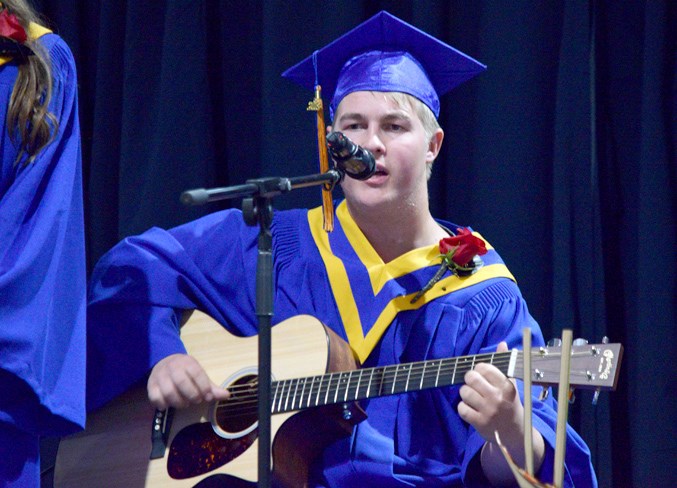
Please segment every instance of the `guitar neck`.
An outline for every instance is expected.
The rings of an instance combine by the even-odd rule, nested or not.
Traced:
[[[475,365],[482,362],[492,364],[509,377],[513,377],[517,358],[520,353],[514,350],[509,352],[483,354],[392,365],[383,367],[366,368],[317,376],[276,381],[272,382],[272,414],[282,413],[306,408],[340,403],[454,385],[463,382],[465,373],[473,369]]]
[[[346,402],[454,385],[463,382],[465,373],[471,370],[479,363],[487,363],[493,365],[508,377],[520,379],[524,378],[523,352],[515,349],[508,352],[498,352],[399,364],[382,367],[358,369],[302,378],[272,382],[272,413],[282,413],[306,408]],[[622,344],[604,344],[575,345],[571,350],[569,381],[571,387],[601,390],[615,389],[623,350]],[[534,384],[547,385],[558,385],[561,359],[561,347],[541,347],[531,349],[531,369],[529,373]]]

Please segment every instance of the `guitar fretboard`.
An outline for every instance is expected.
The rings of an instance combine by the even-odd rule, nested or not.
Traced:
[[[463,382],[465,373],[481,362],[490,363],[507,375],[513,352],[503,352],[400,364],[383,367],[367,368],[294,379],[275,381],[271,384],[272,401],[271,414],[281,413],[313,407],[359,400],[458,384]]]

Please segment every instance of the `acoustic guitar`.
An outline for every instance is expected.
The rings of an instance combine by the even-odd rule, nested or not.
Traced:
[[[212,379],[228,388],[232,394],[228,400],[176,410],[156,411],[148,401],[144,384],[130,390],[88,417],[86,430],[61,440],[56,460],[54,487],[203,487],[219,486],[234,487],[255,486],[257,478],[257,337],[236,337],[207,315],[196,311],[180,331],[188,353],[196,357]],[[359,368],[348,345],[330,329],[311,316],[302,315],[287,320],[272,328],[271,440],[271,464],[275,485],[298,488],[307,485],[309,465],[329,442],[350,433],[353,425],[366,417],[357,400],[448,386],[463,382],[464,374],[480,362],[493,364],[509,377],[523,378],[521,350],[432,360],[372,368]],[[620,343],[573,346],[570,370],[570,387],[604,390],[615,389],[622,352]],[[540,347],[531,350],[532,382],[552,386],[559,382],[560,348]]]

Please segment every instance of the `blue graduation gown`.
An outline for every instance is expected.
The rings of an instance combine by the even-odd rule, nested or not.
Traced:
[[[278,323],[297,314],[312,314],[348,341],[366,367],[495,351],[497,344],[504,339],[511,346],[520,346],[522,327],[531,326],[534,346],[543,344],[542,336],[509,272],[493,248],[484,256],[485,266],[467,280],[452,276],[443,279],[415,306],[409,300],[438,269],[437,246],[413,251],[388,264],[382,263],[341,204],[337,208],[336,229],[330,235],[321,232],[321,209],[277,211],[272,224],[275,290],[273,323]],[[236,334],[256,335],[255,286],[258,228],[246,226],[238,209],[219,212],[168,231],[155,228],[139,236],[126,239],[100,260],[92,277],[89,301],[89,343],[88,403],[94,409],[145,375],[154,363],[169,354],[185,351],[178,336],[181,309],[199,308]],[[378,398],[362,403],[369,418],[355,427],[351,435],[328,446],[313,465],[312,486],[482,486],[485,481],[476,458],[484,442],[475,430],[459,418],[456,408],[460,399],[458,386]],[[579,436],[569,428],[567,452],[567,486],[596,486],[588,449]],[[534,426],[544,435],[547,450],[541,476],[551,481],[556,418],[553,402],[534,402]],[[455,230],[454,224],[440,221],[442,225]]]
[[[0,169],[0,421],[9,422],[34,435],[59,435],[69,433],[85,425],[85,342],[86,274],[83,214],[80,136],[78,116],[76,71],[73,57],[65,42],[56,34],[47,34],[38,39],[50,56],[53,74],[53,90],[49,110],[58,120],[58,130],[53,141],[27,166],[23,160],[15,164],[18,150],[5,129],[0,137],[1,164]],[[18,71],[17,64],[10,62],[0,66],[0,120],[5,121],[10,97]]]

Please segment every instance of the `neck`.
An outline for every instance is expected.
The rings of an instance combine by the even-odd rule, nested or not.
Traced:
[[[406,253],[418,248],[435,244],[442,238],[447,236],[446,232],[439,226],[430,213],[428,205],[401,205],[394,207],[390,205],[383,209],[376,210],[372,208],[366,209],[351,206],[347,201],[349,213],[371,245],[385,263],[389,262]]]

